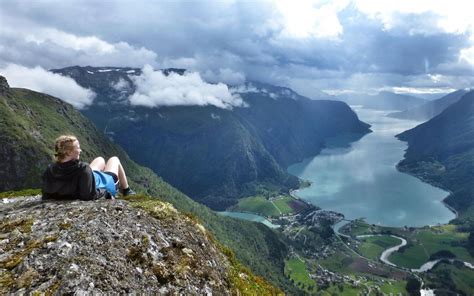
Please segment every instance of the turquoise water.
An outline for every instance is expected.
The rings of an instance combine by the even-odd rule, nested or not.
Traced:
[[[355,110],[361,120],[372,125],[373,133],[368,134],[359,140],[351,144],[350,148],[325,148],[319,155],[288,167],[288,172],[301,178],[313,182],[312,186],[298,191],[297,195],[306,200],[324,209],[333,210],[344,214],[347,219],[365,218],[367,222],[387,226],[416,226],[433,225],[447,222],[456,216],[440,202],[447,196],[447,192],[423,182],[414,177],[397,171],[395,166],[403,157],[407,144],[393,137],[399,133],[416,126],[419,122],[391,118],[384,116],[390,112],[357,108]]]
[[[235,218],[237,218],[250,221],[258,222],[262,223],[268,227],[273,228],[278,228],[279,226],[280,225],[275,225],[270,222],[270,221],[263,217],[258,215],[248,213],[236,212],[217,212],[218,214]]]

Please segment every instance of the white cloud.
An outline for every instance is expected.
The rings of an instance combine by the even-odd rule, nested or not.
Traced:
[[[473,66],[474,66],[474,46],[472,46],[472,47],[464,49],[463,48],[460,52],[460,57],[459,55],[460,62],[466,62]]]
[[[71,104],[76,108],[81,109],[91,104],[96,95],[93,91],[80,86],[71,78],[49,72],[41,67],[29,68],[14,64],[10,64],[0,70],[1,75],[5,76],[8,82],[11,87],[18,87],[25,88],[40,92],[46,93],[59,98],[66,102]]]
[[[437,19],[432,30],[440,30],[449,33],[455,33],[460,34],[468,31],[474,29],[474,20],[472,17],[472,10],[471,1],[467,0],[453,0],[449,1],[441,0],[408,0],[388,1],[366,0],[354,0],[356,7],[362,12],[373,18],[380,19],[384,25],[386,29],[390,29],[398,25],[404,25],[398,22],[400,14],[424,14],[429,13],[435,15]]]
[[[245,81],[245,74],[241,72],[237,71],[234,71],[228,68],[224,68],[223,70],[222,68],[218,70],[218,73],[213,72],[215,71],[208,70],[203,73],[203,77],[206,81],[214,83],[216,83],[220,82],[232,85],[236,85],[243,84]]]
[[[283,23],[281,24],[283,29],[282,33],[283,37],[298,38],[307,38],[311,37],[322,38],[335,38],[343,33],[343,28],[336,14],[348,5],[349,1],[344,0],[330,1],[332,2],[322,1],[300,0],[302,1],[281,0],[275,2],[277,9],[283,17]]]
[[[85,66],[89,65],[100,66],[123,66],[140,67],[146,64],[156,65],[157,53],[145,48],[133,46],[126,42],[122,42],[111,43],[92,35],[80,36],[65,32],[58,29],[40,25],[29,21],[13,19],[7,16],[2,16],[5,20],[0,28],[0,65],[4,65],[8,63],[14,63],[32,67],[39,64],[44,67],[56,68],[66,66],[70,66],[71,64]]]
[[[132,105],[138,105],[150,107],[165,106],[192,105],[197,105],[201,106],[208,105],[213,105],[220,108],[230,109],[235,106],[244,106],[245,104],[240,96],[231,94],[227,86],[221,83],[217,84],[210,84],[203,81],[199,74],[195,72],[189,73],[187,72],[182,75],[171,73],[167,76],[160,71],[154,71],[150,65],[146,65],[142,70],[142,76],[131,77],[136,86],[136,92],[128,98]]]
[[[390,87],[388,88],[384,88],[380,90],[383,91],[381,90],[391,91],[400,94],[443,94],[456,91],[458,89],[452,88],[422,88],[402,87]]]
[[[257,88],[250,83],[246,84],[244,84],[232,87],[230,89],[231,92],[236,94],[241,93],[258,93],[259,91]]]
[[[129,90],[130,89],[130,85],[129,82],[122,78],[120,78],[117,82],[113,83],[112,82],[110,86],[115,90],[118,91],[123,91],[125,92]]]

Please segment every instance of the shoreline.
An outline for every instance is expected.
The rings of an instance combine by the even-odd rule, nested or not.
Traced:
[[[439,184],[437,184],[418,175],[408,170],[401,170],[399,164],[401,161],[394,166],[398,172],[407,174],[416,178],[422,182],[430,185],[444,191],[448,193],[446,197],[439,201],[449,210],[449,211],[453,213],[455,217],[444,223],[439,223],[428,226],[445,225],[450,224],[452,220],[459,218],[459,212],[445,201],[447,198],[453,194],[450,190],[444,188]],[[313,181],[302,179],[297,176],[296,177],[300,180],[305,183],[310,185],[298,187],[297,189],[290,189],[289,194],[290,196],[307,204],[318,208],[322,210],[328,210],[322,208],[307,201],[301,197],[297,195],[299,190],[311,187],[315,183]],[[410,227],[419,228],[423,228],[423,226],[408,226]],[[384,227],[393,227],[395,226],[377,225]],[[345,214],[332,210],[330,210],[342,214],[345,218]],[[404,227],[402,227],[395,227],[400,229]],[[320,154],[314,155],[316,156]]]
[[[449,210],[455,215],[455,218],[454,218],[449,221],[459,218],[459,214],[458,211],[446,202],[446,199],[454,193],[449,189],[445,188],[440,184],[432,181],[426,178],[424,178],[420,175],[413,172],[407,169],[402,169],[399,165],[402,160],[395,166],[398,172],[405,173],[418,179],[423,182],[428,184],[432,186],[447,192],[448,194],[447,196],[443,198],[440,202]],[[449,222],[445,223],[444,223],[440,225],[445,225],[451,223]]]

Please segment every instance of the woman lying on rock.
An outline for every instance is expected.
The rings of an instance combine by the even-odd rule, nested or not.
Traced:
[[[124,169],[120,161],[117,157],[111,157],[106,163],[103,157],[97,157],[89,164],[79,160],[81,151],[80,144],[76,137],[68,135],[63,135],[56,139],[55,146],[55,163],[49,165],[42,177],[43,181],[42,191],[43,199],[72,199],[91,200],[101,198],[115,198],[118,187],[124,196],[131,195],[135,195],[134,191],[130,189]]]

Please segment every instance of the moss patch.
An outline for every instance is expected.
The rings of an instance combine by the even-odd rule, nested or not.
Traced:
[[[14,191],[10,191],[0,192],[0,198],[12,198],[26,196],[35,196],[41,194],[41,190],[39,189],[24,189],[22,190]]]
[[[22,233],[29,233],[31,232],[31,228],[33,224],[34,219],[31,217],[27,218],[23,218],[12,220],[5,219],[0,222],[0,233],[9,233],[16,229],[17,229]]]
[[[256,276],[246,267],[239,262],[231,249],[219,243],[210,232],[205,231],[205,234],[210,241],[219,248],[222,253],[226,256],[230,263],[230,267],[227,281],[230,285],[234,295],[285,295],[282,291],[274,287],[262,277]],[[170,204],[148,196],[140,194],[133,196],[129,196],[120,198],[130,202],[131,206],[143,209],[157,219],[186,219],[197,226],[198,229],[203,228],[198,219],[193,215],[181,214]],[[173,271],[176,275],[181,274],[185,274],[189,269],[195,263],[193,259],[183,251],[183,247],[178,245],[173,245],[168,248],[161,249],[165,256],[165,261],[174,263]],[[160,265],[156,264],[152,266],[149,266],[160,282],[165,283],[173,280],[174,276],[165,265]],[[140,250],[136,249],[130,250],[128,255],[130,259],[139,257],[140,253],[147,252],[142,248],[145,244],[142,242]]]

